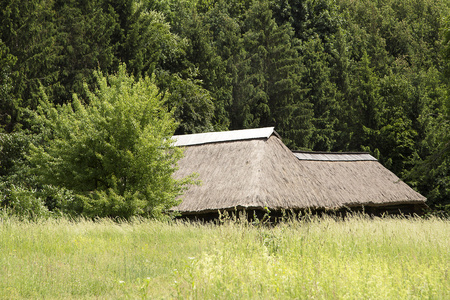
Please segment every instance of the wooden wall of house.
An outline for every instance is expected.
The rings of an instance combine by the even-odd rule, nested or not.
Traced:
[[[395,216],[412,216],[416,215],[421,216],[426,212],[427,206],[423,204],[397,204],[399,205],[379,206],[362,206],[348,207],[330,210],[326,209],[313,209],[291,210],[275,210],[269,211],[261,209],[249,209],[225,210],[212,212],[193,214],[187,214],[181,215],[178,219],[193,221],[208,222],[215,222],[220,223],[229,220],[245,219],[249,222],[262,222],[275,223],[292,218],[302,218],[309,215],[318,216],[326,215],[340,217],[344,218],[356,213],[362,213],[372,217]]]

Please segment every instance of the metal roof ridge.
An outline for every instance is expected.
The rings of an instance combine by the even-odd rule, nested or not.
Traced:
[[[228,142],[245,140],[266,138],[267,139],[273,134],[282,139],[279,135],[274,129],[274,127],[265,127],[263,128],[258,128],[237,130],[216,132],[211,132],[201,133],[182,135],[177,135],[173,136],[174,144],[176,146],[186,146],[199,145],[211,143]]]
[[[321,152],[299,151],[292,151],[295,156],[300,160],[321,161],[342,161],[340,162],[349,161],[376,161],[378,160],[367,152]]]
[[[326,151],[315,151],[297,150],[292,150],[292,152],[297,153],[315,154],[352,154],[370,154],[369,152],[365,152],[349,151],[338,152]]]

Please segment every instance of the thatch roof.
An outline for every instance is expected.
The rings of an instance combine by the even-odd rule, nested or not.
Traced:
[[[180,178],[196,172],[203,184],[197,186],[191,186],[184,194],[182,203],[173,209],[185,214],[205,213],[220,210],[231,210],[236,208],[257,209],[268,208],[272,210],[282,209],[335,208],[367,205],[376,206],[400,204],[423,204],[426,199],[412,189],[391,172],[385,168],[374,158],[366,153],[327,153],[293,152],[285,146],[273,128],[264,128],[221,133],[213,133],[197,135],[175,136],[177,145],[185,147],[184,156],[179,162],[179,169],[174,176]]]

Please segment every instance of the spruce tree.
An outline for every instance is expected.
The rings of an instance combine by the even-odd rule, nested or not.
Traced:
[[[255,1],[248,12],[244,25],[245,32],[243,36],[245,50],[246,71],[239,80],[242,86],[240,98],[234,98],[233,101],[238,101],[243,109],[242,127],[247,128],[269,126],[275,126],[285,138],[286,143],[294,147],[307,147],[311,129],[311,108],[307,100],[301,97],[303,92],[299,86],[300,79],[301,61],[298,55],[298,40],[294,38],[294,32],[288,23],[280,26],[276,23],[267,1]]]

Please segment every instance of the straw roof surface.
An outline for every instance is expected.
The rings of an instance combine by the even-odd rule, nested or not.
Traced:
[[[185,147],[184,156],[179,162],[179,169],[175,174],[175,178],[181,178],[197,172],[202,183],[198,186],[191,186],[182,197],[182,203],[172,209],[185,213],[203,213],[226,209],[244,208],[249,209],[261,209],[266,207],[272,210],[283,209],[328,208],[339,208],[345,206],[407,204],[424,203],[426,199],[412,189],[370,155],[365,153],[314,153],[300,152],[294,153],[286,147],[273,128],[253,131],[251,135],[243,139],[234,140],[230,138],[221,141],[220,133],[212,133],[201,138],[203,142],[178,144]],[[246,136],[241,132],[233,132],[237,136]],[[230,136],[230,131],[223,136]],[[173,137],[179,142],[179,137]]]

